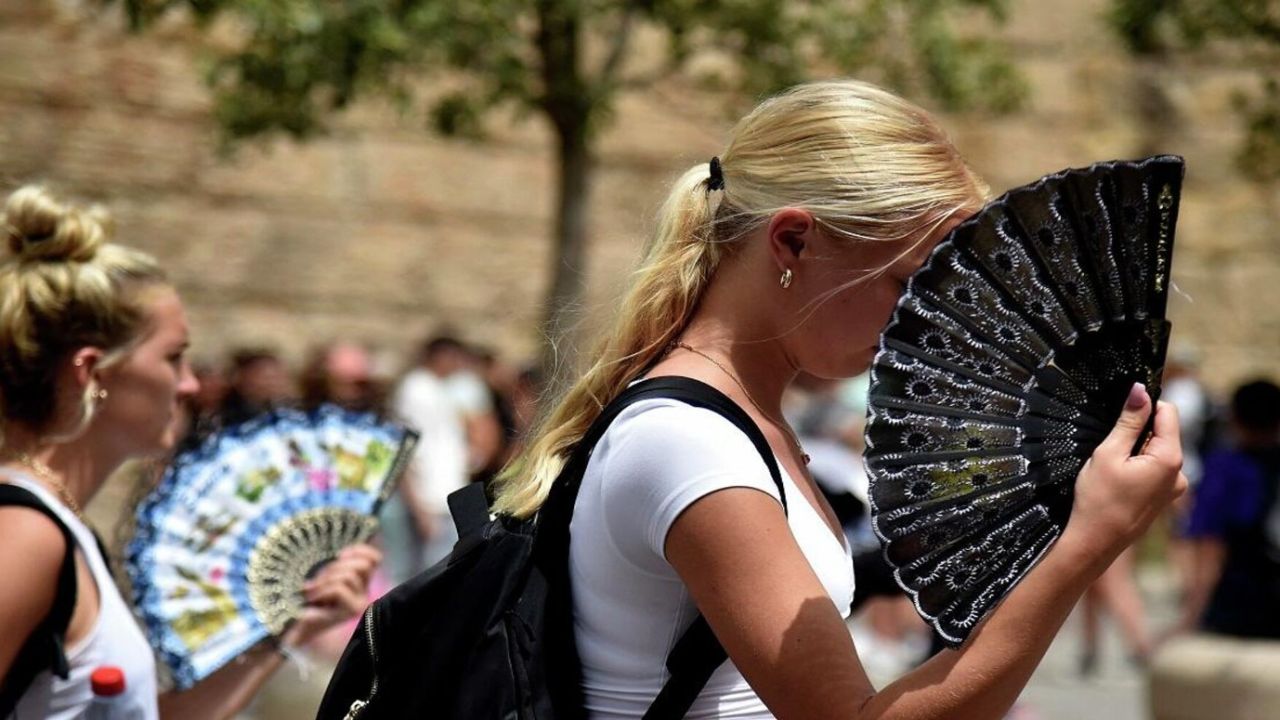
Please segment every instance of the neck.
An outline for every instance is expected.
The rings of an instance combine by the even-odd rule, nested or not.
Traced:
[[[765,339],[771,335],[751,327],[737,327],[725,320],[726,316],[705,307],[692,320],[680,337],[679,341],[711,357],[722,366],[718,371],[728,371],[761,410],[776,420],[782,417],[781,408],[783,394],[798,372],[778,339]]]
[[[42,440],[40,436],[25,429],[11,426],[5,428],[3,454],[6,462],[14,463],[19,457],[24,456],[49,468],[68,493],[82,508],[86,506],[107,479],[126,459],[90,446],[82,438],[66,443],[55,444]],[[27,472],[43,485],[50,485],[49,479],[42,477],[37,473]]]

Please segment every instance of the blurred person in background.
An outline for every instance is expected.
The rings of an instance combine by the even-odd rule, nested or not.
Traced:
[[[466,363],[466,354],[460,341],[448,335],[436,335],[423,344],[416,366],[407,372],[393,391],[389,404],[390,413],[420,434],[413,462],[402,483],[402,491],[385,505],[383,516],[383,529],[390,568],[396,582],[402,582],[445,556],[457,538],[447,504],[447,495],[469,483],[469,450],[465,415],[446,380]]]
[[[202,416],[215,416],[221,408],[230,389],[225,370],[219,365],[206,362],[194,362],[192,366],[192,371],[200,385],[200,390],[191,396],[190,401],[193,408]]]
[[[115,585],[97,537],[80,512],[114,471],[130,458],[165,456],[179,438],[181,404],[197,395],[200,388],[186,360],[188,329],[183,303],[159,266],[149,255],[108,242],[110,226],[106,214],[65,203],[42,188],[29,185],[12,193],[5,206],[0,235],[8,255],[0,264],[0,482],[5,502],[0,505],[0,578],[0,715],[65,720],[82,717],[93,699],[89,675],[99,665],[116,665],[125,672],[128,701],[143,717],[226,718],[236,714],[283,661],[280,648],[294,647],[363,610],[365,589],[380,554],[370,546],[355,546],[321,570],[304,588],[308,607],[274,644],[264,641],[189,690],[159,696],[152,648]]]
[[[481,354],[468,345],[449,337],[450,343],[439,350],[448,358],[442,361],[448,369],[443,377],[446,390],[452,398],[463,419],[467,444],[468,474],[470,478],[495,461],[500,454],[503,442],[503,432],[495,404],[494,392],[488,381],[485,363]]]
[[[312,410],[324,404],[332,404],[353,412],[374,412],[380,408],[381,400],[379,389],[373,375],[374,364],[372,355],[367,348],[357,343],[339,341],[318,346],[311,351],[299,380],[300,399],[303,409]]]
[[[545,388],[544,384],[543,373],[536,363],[529,363],[517,372],[510,391],[509,400],[512,416],[512,434],[500,466],[503,467],[522,452],[526,441],[538,417],[539,405]]]
[[[1201,452],[1214,411],[1213,400],[1199,378],[1198,370],[1200,355],[1194,347],[1185,343],[1179,343],[1170,353],[1165,368],[1162,385],[1162,398],[1177,407],[1180,414],[1184,452],[1184,472],[1193,489],[1202,477],[1202,463]],[[1185,498],[1189,506],[1191,494]]]
[[[294,396],[291,377],[283,361],[275,351],[267,348],[246,348],[235,351],[232,355],[228,381],[228,388],[219,412],[219,423],[225,426],[239,423],[279,406],[288,403]]]
[[[178,452],[195,447],[199,442],[219,427],[221,410],[229,389],[226,373],[221,366],[205,361],[193,361],[190,366],[199,386],[199,390],[190,396],[182,399],[183,414],[180,435],[181,439],[176,447]]]
[[[1147,624],[1146,608],[1135,579],[1135,547],[1130,547],[1125,550],[1089,589],[1081,600],[1081,644],[1079,666],[1081,675],[1088,676],[1097,672],[1099,657],[1099,636],[1103,613],[1109,613],[1117,622],[1131,661],[1137,666],[1145,666],[1153,649],[1153,636]]]
[[[1195,493],[1187,534],[1193,548],[1192,584],[1185,602],[1178,630],[1198,629],[1212,633],[1248,638],[1280,639],[1280,387],[1270,380],[1260,379],[1240,385],[1233,394],[1230,409],[1230,430],[1234,446],[1211,453],[1204,458],[1202,479]]]
[[[510,458],[519,432],[514,406],[520,375],[518,368],[503,360],[492,350],[485,348],[474,348],[473,352],[482,378],[489,392],[491,413],[488,420],[483,420],[491,430],[495,430],[493,446],[489,450],[486,457],[480,457],[476,461],[482,461],[478,469],[473,472],[471,481],[484,483],[488,488],[501,469]]]
[[[536,363],[530,363],[520,370],[513,388],[512,405],[517,438],[520,443],[526,438],[537,418],[541,399],[545,389],[545,382],[543,373]]]
[[[1177,407],[1183,420],[1182,433],[1184,452],[1184,471],[1192,490],[1173,504],[1166,524],[1168,535],[1167,556],[1175,571],[1181,595],[1185,598],[1191,590],[1194,568],[1193,543],[1187,539],[1186,534],[1195,492],[1203,473],[1203,453],[1211,441],[1212,429],[1221,413],[1214,400],[1200,380],[1198,370],[1200,355],[1193,345],[1180,343],[1170,350],[1164,373],[1162,398]]]

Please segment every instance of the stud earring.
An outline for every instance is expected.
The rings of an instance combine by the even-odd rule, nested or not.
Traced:
[[[105,389],[100,389],[95,392],[95,397],[99,400],[105,400],[108,396],[108,391],[104,388]]]
[[[788,289],[791,285],[794,277],[791,269],[787,267],[783,272],[780,279],[780,286],[784,289]]]

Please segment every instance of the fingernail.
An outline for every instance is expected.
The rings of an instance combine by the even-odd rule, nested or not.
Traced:
[[[1126,401],[1126,409],[1131,410],[1136,410],[1140,408],[1145,404],[1147,395],[1145,387],[1143,383],[1135,383],[1132,387]]]

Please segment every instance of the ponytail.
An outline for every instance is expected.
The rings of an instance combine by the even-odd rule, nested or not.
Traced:
[[[494,511],[524,518],[536,513],[544,501],[570,452],[609,401],[658,359],[688,324],[728,244],[718,240],[716,219],[724,191],[708,189],[709,167],[703,163],[686,172],[674,185],[659,214],[658,229],[609,332],[594,350],[595,363],[570,387],[554,409],[538,426],[529,447],[501,472]]]

